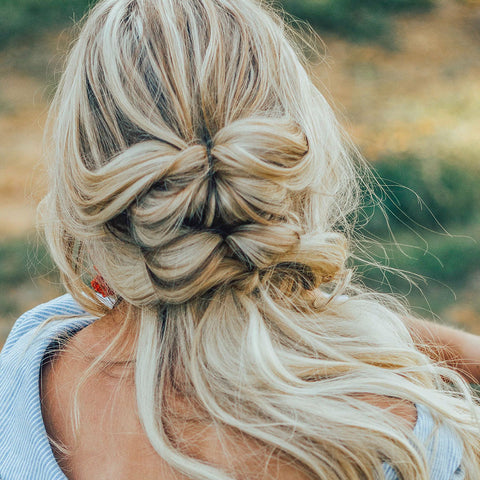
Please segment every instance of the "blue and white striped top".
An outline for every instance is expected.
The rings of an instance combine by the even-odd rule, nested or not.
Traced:
[[[68,294],[39,306],[20,317],[13,328],[0,355],[0,480],[68,480],[56,462],[48,440],[41,412],[39,379],[42,361],[49,348],[60,337],[72,335],[89,324],[92,320],[77,317],[86,314]],[[462,447],[460,442],[447,427],[441,426],[434,436],[434,421],[428,410],[418,404],[417,408],[418,414],[414,432],[431,453],[436,442],[435,454],[430,457],[431,472],[429,480],[461,480],[465,477],[461,467]],[[53,315],[68,315],[69,319],[52,321],[41,329],[36,328]],[[394,470],[385,464],[385,480],[398,480]]]

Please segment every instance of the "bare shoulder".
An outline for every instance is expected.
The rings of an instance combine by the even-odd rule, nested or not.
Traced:
[[[406,425],[413,429],[417,420],[417,409],[413,403],[402,399],[385,396],[368,394],[358,396],[363,400],[373,405],[389,411],[396,415],[406,423]]]
[[[142,428],[137,414],[135,388],[128,378],[119,373],[124,366],[120,365],[107,369],[89,370],[95,360],[108,344],[115,332],[101,323],[87,327],[79,332],[43,367],[41,387],[42,411],[45,426],[59,465],[70,479],[77,480],[96,478],[101,474],[106,478],[115,478],[119,480],[130,478],[141,478],[147,480],[170,478],[177,478],[169,476],[158,476],[158,472],[168,468],[150,444]],[[55,448],[55,445],[61,445],[64,451]],[[75,428],[75,419],[79,420]],[[143,459],[140,465],[138,458]]]
[[[41,386],[42,410],[47,431],[53,441],[67,447],[71,454],[66,460],[60,452],[56,452],[58,462],[70,478],[79,479],[90,478],[100,471],[108,472],[108,478],[133,478],[178,480],[184,478],[178,473],[172,472],[163,460],[157,455],[141,427],[136,410],[135,387],[133,383],[120,383],[118,375],[107,375],[103,371],[82,380],[92,361],[108,344],[114,332],[109,323],[94,324],[77,333],[44,367]],[[225,430],[222,434],[204,418],[196,418],[188,409],[189,402],[183,402],[180,398],[176,405],[180,419],[175,432],[180,448],[187,454],[226,469],[246,470],[250,473],[248,478],[257,478],[258,472],[265,472],[272,478],[280,480],[306,480],[306,475],[276,452],[270,451],[250,438],[240,438],[235,431]],[[381,408],[387,409],[402,418],[410,428],[415,425],[417,413],[414,404],[399,399],[376,395],[363,395],[363,400]],[[78,403],[81,421],[76,436],[72,428],[72,399],[80,382],[83,382],[78,392]],[[142,477],[138,476],[138,458],[142,458]],[[158,477],[159,471],[168,472],[163,476]],[[116,462],[112,463],[112,451]]]

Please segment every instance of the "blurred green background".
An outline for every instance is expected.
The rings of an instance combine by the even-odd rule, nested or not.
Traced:
[[[270,2],[288,12],[288,21],[312,26],[323,41],[313,39],[321,56],[311,56],[313,73],[320,88],[331,102],[346,129],[374,169],[380,185],[376,189],[377,201],[366,195],[364,209],[359,219],[359,230],[366,238],[362,253],[375,262],[408,273],[409,281],[397,273],[358,263],[357,268],[364,282],[375,290],[392,291],[406,298],[418,313],[427,317],[437,316],[441,319],[480,333],[480,82],[480,2],[475,0],[276,0]],[[90,2],[83,0],[1,0],[0,13],[0,344],[19,313],[62,292],[55,271],[46,251],[35,232],[35,208],[45,189],[41,148],[43,127],[49,102],[62,68],[62,59],[72,39],[72,25],[87,9]]]

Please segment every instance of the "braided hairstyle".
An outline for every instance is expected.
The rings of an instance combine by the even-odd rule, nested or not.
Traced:
[[[82,251],[89,259],[81,267],[95,265],[118,296],[137,306],[184,302],[226,285],[251,292],[260,284],[311,289],[333,278],[343,267],[346,255],[344,238],[331,232],[329,226],[344,211],[355,189],[347,172],[352,168],[331,125],[330,110],[308,81],[296,59],[292,72],[289,64],[296,54],[281,35],[279,27],[258,6],[244,3],[125,1],[100,3],[85,27],[59,90],[56,141],[58,160],[54,167],[55,188],[49,197],[57,219],[50,242],[64,241],[61,251],[72,252],[71,258],[56,258],[69,288],[83,290],[85,299],[94,297],[83,287],[78,262]],[[321,100],[326,126],[320,138],[300,115],[303,100],[287,98],[293,88],[312,91],[310,102]],[[264,51],[257,38],[260,19],[268,20]],[[318,197],[330,208],[313,219],[311,214]],[[250,18],[250,9],[258,10],[260,18]],[[278,58],[267,58],[267,51],[274,49]],[[344,199],[341,211],[335,203]],[[169,44],[168,34],[178,41]]]

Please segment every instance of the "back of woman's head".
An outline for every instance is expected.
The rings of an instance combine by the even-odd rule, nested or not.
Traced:
[[[346,214],[354,194],[350,162],[342,146],[330,109],[311,83],[278,22],[253,2],[145,0],[137,1],[103,1],[91,14],[72,53],[57,97],[55,187],[52,197],[64,241],[70,242],[69,237],[84,242],[88,256],[118,295],[134,304],[180,303],[226,284],[249,290],[279,269],[314,286],[341,270],[344,257],[340,250],[330,256],[324,252],[318,259],[319,243],[334,252],[338,239],[326,234]],[[70,283],[77,274],[60,258]]]
[[[179,448],[167,392],[172,385],[216,425],[219,436],[228,431],[265,446],[265,458],[274,454],[311,478],[372,479],[383,471],[382,460],[388,458],[404,478],[425,478],[425,457],[407,429],[390,413],[361,400],[357,394],[387,395],[425,404],[440,411],[448,402],[451,422],[465,441],[467,470],[474,472],[473,433],[466,421],[460,422],[461,401],[436,392],[433,386],[443,384],[438,371],[415,349],[398,315],[365,295],[337,301],[336,294],[350,282],[345,263],[347,257],[346,220],[357,199],[356,175],[331,110],[306,73],[280,19],[251,0],[102,0],[91,12],[72,51],[52,109],[54,157],[51,190],[46,200],[48,241],[68,289],[90,312],[101,313],[102,304],[84,283],[97,269],[118,297],[132,306],[129,321],[138,326],[136,380],[139,414],[148,437],[158,453],[177,469],[195,479],[228,479],[239,473],[217,468]],[[451,373],[440,372],[453,383],[461,381]]]

